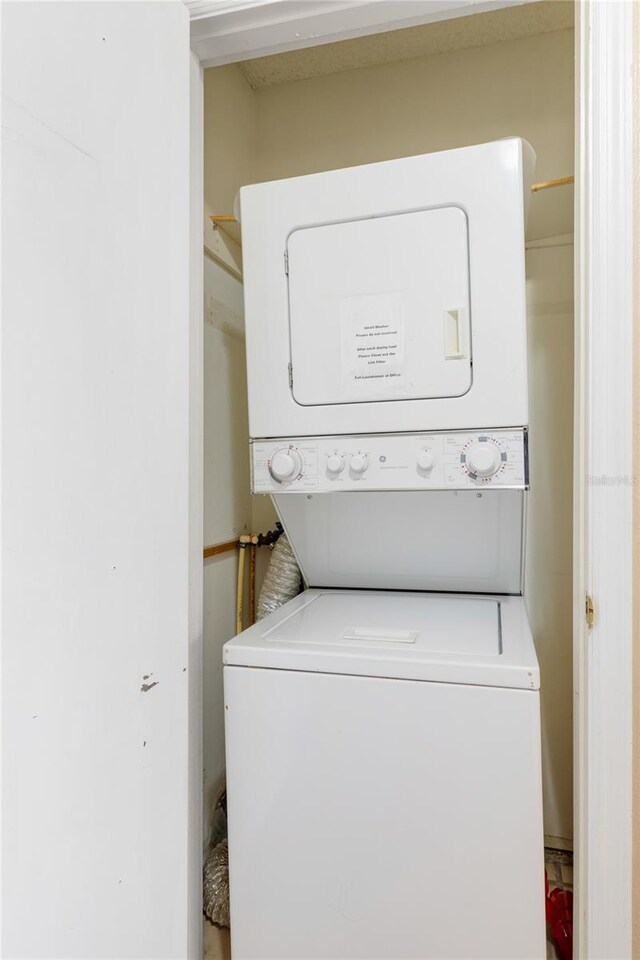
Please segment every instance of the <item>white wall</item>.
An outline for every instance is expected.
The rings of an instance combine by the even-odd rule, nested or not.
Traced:
[[[189,555],[198,549],[189,535],[198,506],[190,497],[189,366],[197,366],[198,342],[189,343],[189,37],[187,12],[181,3],[3,4],[2,8],[3,161],[2,311],[2,778],[2,952],[10,958],[183,958],[198,947],[197,931],[189,932],[188,895],[200,862],[189,862],[189,811],[200,782],[189,746],[189,690],[197,686],[198,624],[190,624]]]

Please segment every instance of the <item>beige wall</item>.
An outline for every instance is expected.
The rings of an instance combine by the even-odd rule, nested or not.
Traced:
[[[633,759],[633,946],[632,953],[634,960],[640,960],[640,489],[636,481],[633,488],[634,504],[633,538],[634,598],[634,663],[633,740],[634,744]],[[633,425],[634,461],[634,479],[640,478],[640,91],[640,56],[635,63],[634,89],[635,93],[634,115],[635,183],[634,223],[634,415]],[[635,49],[640,52],[640,10],[636,5],[635,14]]]
[[[204,146],[205,158],[204,173],[205,215],[224,212],[231,212],[236,192],[241,185],[255,181],[257,176],[256,159],[256,129],[255,96],[236,64],[204,71]],[[208,224],[205,230],[205,238],[211,237]]]
[[[245,131],[254,180],[267,180],[469,144],[514,135],[526,136],[538,152],[537,178],[545,179],[573,173],[573,30],[563,31],[402,62],[381,65],[250,90],[237,72],[224,89],[242,90],[245,122],[255,110],[255,143]],[[531,383],[531,433],[533,488],[531,495],[527,571],[527,597],[543,675],[543,721],[546,833],[566,839],[572,836],[571,677],[571,598],[572,302],[572,259],[573,199],[571,187],[535,195],[531,204],[528,237],[531,242],[549,237],[548,245],[531,244],[527,254]],[[262,531],[273,524],[274,514],[267,498],[253,498],[252,529]],[[212,197],[215,166],[210,159],[215,142],[211,113],[207,105],[207,184]],[[214,198],[219,210],[229,210],[241,172]],[[208,92],[215,88],[214,77],[230,68],[206,71]],[[236,130],[229,153],[235,155],[241,144]],[[230,124],[236,123],[232,111],[226,110]],[[554,474],[545,466],[554,461]]]
[[[251,528],[251,501],[249,484],[248,434],[242,284],[208,257],[204,261],[204,539],[206,545],[233,539]],[[255,149],[254,95],[235,65],[205,72],[205,214],[231,209],[235,193],[241,184],[255,179],[254,159]],[[235,634],[236,552],[208,559],[204,565],[204,740],[205,804],[211,797],[224,772],[224,732],[221,646]],[[204,235],[206,247],[220,249],[211,224],[205,219]]]
[[[530,245],[527,254],[527,301],[530,390],[530,467],[531,485],[528,516],[525,597],[542,673],[541,689],[545,831],[548,837],[571,839],[573,835],[572,786],[572,642],[573,592],[572,559],[573,518],[572,511],[573,469],[573,238],[571,234]]]
[[[248,425],[247,421],[245,351],[242,319],[243,309],[241,285],[210,260],[205,259],[204,390],[204,541],[206,545],[235,539],[251,527],[251,500],[249,490]],[[222,645],[235,634],[235,608],[237,553],[233,551],[206,560],[204,564],[204,745],[205,793],[207,800],[224,773],[224,727],[222,681]]]
[[[262,181],[471,144],[514,135],[527,136],[538,152],[537,177],[546,179],[573,172],[573,30],[568,30],[441,55],[372,67],[256,89],[257,145],[257,174]],[[572,231],[572,191],[555,191],[555,195],[542,194],[532,203],[529,236],[538,238]]]
[[[256,89],[257,178],[268,180],[519,135],[526,137],[538,152],[536,179],[547,179],[573,173],[573,30],[563,31],[414,60],[371,67]],[[572,263],[573,195],[572,187],[535,195],[531,202],[528,239],[551,238],[552,246],[530,249],[527,253],[531,395],[532,490],[530,500],[527,564],[527,594],[530,616],[542,669],[545,817],[546,834],[565,839],[572,838],[572,698],[571,687],[572,547],[573,267]],[[260,503],[253,522],[269,522],[268,506]]]

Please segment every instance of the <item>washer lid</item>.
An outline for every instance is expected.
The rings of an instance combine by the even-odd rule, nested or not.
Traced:
[[[539,670],[523,602],[521,597],[466,597],[431,594],[366,591],[335,591],[310,589],[229,642],[224,649],[224,664],[317,672],[530,689],[539,689]]]

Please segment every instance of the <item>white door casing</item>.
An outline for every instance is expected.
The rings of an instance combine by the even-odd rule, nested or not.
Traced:
[[[372,34],[401,29],[439,20],[447,20],[475,13],[499,9],[538,0],[184,0],[192,17],[192,47],[205,68]]]
[[[633,3],[586,0],[577,4],[576,58],[578,63],[576,161],[576,366],[574,582],[574,718],[576,875],[575,957],[617,959],[631,956],[632,794],[632,365],[633,326],[632,303],[633,129],[632,125]],[[585,605],[587,595],[593,600],[595,616],[591,630],[586,624]]]
[[[633,1],[580,0],[577,4],[576,57],[579,67],[576,84],[576,336],[574,606],[574,701],[576,878],[575,957],[621,957],[631,955],[631,740],[632,736],[631,549],[632,282],[631,250],[633,126],[631,120],[633,81]],[[244,59],[268,52],[248,38],[242,53],[222,49],[228,40],[216,38],[213,17],[205,27],[206,5],[194,1],[192,37],[203,42],[202,53],[212,64]],[[300,42],[298,47],[343,38],[331,31],[340,28],[335,24]],[[585,594],[592,595],[596,610],[594,628],[588,632],[585,621]],[[269,52],[277,52],[297,46],[285,29]],[[398,28],[391,20],[375,30]]]
[[[581,0],[577,2],[576,57],[579,66],[576,83],[576,341],[574,587],[574,719],[576,872],[575,957],[629,957],[631,946],[631,749],[632,727],[631,561],[632,269],[632,181],[633,1]],[[354,33],[334,16],[306,37],[288,34],[297,14],[266,35],[263,16],[252,18],[251,7],[260,5],[268,18],[276,3],[244,3],[243,22],[216,31],[215,13],[228,13],[224,5],[195,0],[189,3],[192,14],[192,39],[205,64],[225,63],[401,26],[397,21],[355,26]],[[595,602],[595,623],[589,632],[585,622],[585,599],[587,592]]]

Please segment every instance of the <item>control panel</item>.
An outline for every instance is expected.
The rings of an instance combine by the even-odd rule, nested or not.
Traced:
[[[255,493],[279,493],[332,492],[362,490],[416,490],[475,489],[490,487],[526,489],[528,485],[527,436],[525,429],[408,434],[382,434],[345,437],[328,437],[255,441],[251,443],[252,488]]]

